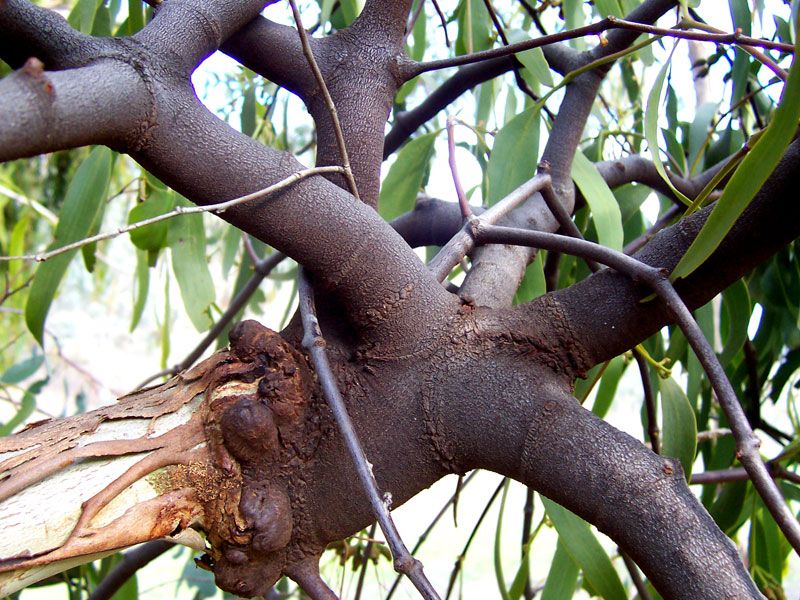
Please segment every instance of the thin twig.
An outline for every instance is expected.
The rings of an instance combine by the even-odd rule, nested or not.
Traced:
[[[477,218],[473,217],[464,226],[439,252],[429,263],[428,268],[439,281],[443,281],[451,270],[474,248],[475,241],[470,231],[470,222]],[[550,185],[551,179],[548,174],[538,174],[520,186],[480,215],[480,222],[486,224],[493,224],[546,185]]]
[[[415,76],[425,72],[464,65],[518,53],[535,48],[577,38],[598,35],[613,29],[623,29],[641,31],[660,37],[665,36],[739,46],[770,68],[785,81],[787,73],[767,56],[754,48],[761,47],[793,52],[794,48],[789,45],[742,35],[738,33],[710,32],[689,31],[682,29],[683,23],[670,30],[624,20],[612,16],[588,25],[505,46],[458,56],[416,64],[412,71]],[[697,27],[701,26],[693,21],[687,24]]]
[[[480,526],[487,515],[492,505],[506,484],[506,480],[504,477],[491,496],[476,522],[461,552],[456,559],[453,569],[451,573],[445,598],[445,600],[448,600],[452,591],[459,573],[461,570],[468,551],[475,537]]]
[[[463,189],[459,176],[455,154],[454,117],[448,116],[446,125],[448,144],[448,160],[462,216],[465,219],[469,219],[473,214]]]
[[[224,312],[202,340],[197,345],[183,360],[172,367],[158,372],[141,382],[135,389],[139,390],[158,378],[166,376],[173,376],[187,369],[195,363],[206,350],[219,336],[235,317],[245,306],[263,281],[280,262],[287,258],[284,254],[276,252],[261,260],[256,256],[253,273],[250,278],[234,298]],[[250,241],[246,236],[245,240]]]
[[[746,470],[742,467],[708,471],[692,475],[690,484],[695,485],[715,485],[732,482],[746,480],[750,478]],[[767,462],[765,466],[771,476],[778,479],[785,479],[794,483],[800,484],[800,475],[784,468],[777,463]]]
[[[732,435],[732,431],[727,428],[720,428],[716,429],[698,432],[697,437],[697,443],[700,444],[709,441],[715,440],[721,437]]]
[[[112,232],[103,233],[83,239],[44,253],[16,256],[0,256],[0,261],[26,260],[28,261],[43,262],[51,258],[96,242],[107,240],[143,227],[182,215],[212,212],[220,214],[237,205],[261,198],[286,188],[303,179],[325,173],[344,173],[343,167],[337,166],[326,166],[300,170],[280,181],[267,187],[252,193],[226,201],[210,205],[185,207],[179,206],[169,212],[121,227]]]
[[[425,575],[422,563],[411,555],[402,540],[389,512],[391,504],[391,494],[387,493],[381,496],[371,465],[368,461],[346,409],[344,401],[338,389],[325,349],[326,345],[317,319],[313,291],[305,270],[301,268],[298,277],[300,308],[304,331],[303,346],[310,355],[325,398],[334,417],[346,447],[354,463],[358,476],[367,495],[373,512],[392,552],[395,570],[408,576],[422,597],[428,600],[439,600],[439,596]]]
[[[450,41],[447,29],[447,19],[438,3],[438,0],[432,0],[432,3],[439,18],[444,35],[445,39],[445,46],[449,48],[451,44]]]
[[[123,554],[122,559],[105,577],[89,596],[87,600],[110,600],[116,592],[142,568],[175,546],[173,542],[157,540],[142,545]]]
[[[492,4],[491,0],[483,0],[485,6],[495,29],[505,47],[511,44],[505,32],[503,25],[498,16]],[[526,95],[537,102],[539,99],[521,75],[519,68],[514,68],[513,73],[517,87]]]
[[[428,537],[435,526],[443,517],[452,504],[454,507],[457,497],[457,493],[453,493],[450,497],[420,536],[418,540],[412,549],[411,553],[415,555],[419,550]],[[466,476],[461,484],[459,491],[463,490],[477,474],[479,470],[473,470],[470,474]],[[390,600],[397,588],[402,577],[398,575],[384,600]]]
[[[418,0],[418,4],[415,10],[406,26],[405,41],[410,36],[424,8],[425,0]]]
[[[323,75],[315,58],[297,6],[295,0],[289,0],[293,15],[301,42],[304,54],[316,79],[331,118],[343,167],[343,172],[351,193],[358,199],[360,198],[351,166],[337,110],[324,79]]]
[[[672,223],[684,210],[683,206],[674,205],[667,210],[646,232],[625,246],[623,250],[624,254],[632,255],[642,248],[646,244],[660,231]]]
[[[690,312],[664,272],[619,252],[591,242],[544,232],[485,225],[478,218],[469,222],[477,243],[509,243],[557,251],[593,259],[648,285],[665,304],[697,356],[707,375],[727,418],[737,443],[737,456],[749,475],[757,491],[785,536],[796,552],[800,556],[800,525],[775,484],[758,452],[760,441],[755,435],[716,355]]]
[[[366,573],[374,540],[376,529],[376,523],[373,523],[368,532],[368,539],[363,551],[362,558],[362,563],[359,574],[354,600],[360,600],[366,576]]]
[[[652,387],[649,369],[646,359],[640,350],[634,348],[633,355],[639,369],[641,378],[647,416],[648,426],[648,434],[653,452],[660,455],[660,431],[658,425],[655,402]]]
[[[619,549],[620,555],[631,577],[631,579],[639,595],[640,600],[652,600],[652,597],[642,578],[637,566],[631,558],[621,549]]]

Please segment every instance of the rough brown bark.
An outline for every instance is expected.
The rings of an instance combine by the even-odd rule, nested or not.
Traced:
[[[402,36],[411,2],[386,3],[372,0],[352,27],[313,42],[313,50],[338,109],[363,203],[344,191],[343,181],[313,177],[267,199],[226,211],[224,219],[294,258],[313,273],[335,373],[381,489],[391,492],[396,507],[445,475],[481,467],[516,478],[594,523],[633,557],[666,598],[759,597],[732,545],[689,491],[676,462],[663,459],[581,408],[569,394],[574,379],[593,365],[630,348],[667,322],[667,312],[659,302],[641,303],[642,291],[623,277],[605,270],[577,286],[514,309],[505,308],[531,253],[527,250],[487,249],[463,292],[490,308],[463,301],[440,286],[402,238],[376,214],[385,123],[394,93],[403,79]],[[20,0],[0,0],[0,57],[23,68],[0,83],[0,161],[96,142],[126,153],[186,197],[203,205],[257,191],[300,169],[298,161],[234,131],[204,108],[190,87],[189,74],[200,61],[228,39],[223,49],[301,96],[317,124],[319,164],[340,162],[330,117],[300,51],[294,31],[256,16],[266,2],[167,0],[151,24],[130,40],[94,40],[73,32],[62,19]],[[318,586],[310,569],[327,544],[358,531],[375,519],[301,351],[296,323],[279,335],[247,322],[232,334],[232,347],[167,388],[127,400],[113,410],[36,428],[0,444],[2,452],[51,436],[60,443],[39,470],[3,463],[15,476],[3,482],[8,496],[75,458],[69,433],[129,409],[140,417],[204,396],[186,427],[160,446],[148,438],[116,449],[121,452],[149,451],[147,466],[167,467],[172,488],[184,494],[179,526],[205,529],[212,547],[208,561],[221,587],[241,595],[263,594],[281,573]],[[798,150],[794,146],[712,264],[682,284],[681,291],[693,306],[701,303],[799,234],[786,189],[798,169]],[[569,166],[603,73],[591,72],[571,85],[546,151],[557,193],[569,210],[574,203]],[[680,258],[707,214],[701,213],[655,238],[641,256],[646,262],[669,268]],[[546,229],[557,228],[541,201],[535,201],[511,220]],[[665,0],[650,0],[633,16],[652,21],[674,4]],[[12,569],[53,558],[48,551],[33,557],[5,557],[0,568]],[[630,43],[633,33],[620,31],[609,34],[609,45],[585,60]],[[752,252],[760,227],[779,232]],[[24,61],[37,55],[45,65]],[[227,384],[235,391],[216,395]]]

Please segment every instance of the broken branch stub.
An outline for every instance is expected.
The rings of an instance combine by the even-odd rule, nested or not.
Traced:
[[[290,567],[322,552],[318,544],[303,544],[303,478],[297,474],[312,459],[321,440],[332,429],[305,358],[274,332],[251,320],[239,324],[231,333],[231,346],[162,385],[125,396],[115,405],[72,418],[35,424],[17,435],[0,440],[0,526],[8,534],[0,545],[0,596],[54,573],[122,547],[167,536],[207,552],[200,563],[213,569],[219,587],[242,596],[263,595]]]

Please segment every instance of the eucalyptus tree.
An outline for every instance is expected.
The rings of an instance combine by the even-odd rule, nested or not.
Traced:
[[[136,329],[148,301],[166,301],[159,334],[166,368],[171,314],[167,296],[149,288],[150,276],[170,268],[189,318],[206,339],[157,386],[136,391],[99,410],[35,423],[0,441],[0,508],[5,534],[0,550],[4,594],[123,547],[165,537],[198,548],[221,589],[242,596],[265,596],[286,575],[314,598],[336,597],[319,573],[320,556],[334,542],[359,549],[364,570],[372,543],[349,538],[381,518],[396,563],[426,598],[445,594],[444,581],[431,584],[386,520],[385,508],[398,506],[447,475],[487,469],[527,486],[522,558],[513,582],[498,574],[501,597],[570,597],[581,586],[602,598],[626,598],[628,581],[643,598],[779,597],[789,555],[799,551],[796,394],[800,273],[793,248],[800,220],[793,192],[800,156],[794,137],[800,108],[800,67],[795,67],[793,8],[776,2],[687,3],[664,0],[427,3],[421,0],[313,2],[163,0],[159,2],[79,0],[72,6],[48,8],[23,0],[0,0],[0,157],[2,168],[3,376],[4,395],[20,407],[2,429],[7,435],[32,416],[44,383],[41,352],[24,359],[33,344],[48,348],[47,315],[76,253],[101,287],[109,278],[102,250],[114,234],[129,233],[138,292],[129,312]],[[230,326],[246,306],[266,311],[257,290],[270,275],[287,276],[284,255],[300,264],[303,319],[296,315],[279,334],[251,320]],[[231,102],[220,116],[204,106],[191,82],[196,68],[218,50],[242,65],[226,82]],[[638,440],[603,421],[629,364],[641,374],[642,432]],[[542,527],[554,527],[560,538],[546,582],[529,580],[531,546]],[[123,568],[98,584],[115,558],[101,564],[71,593],[108,597],[125,578]],[[166,547],[161,543],[121,561],[128,573]],[[454,184],[444,200],[425,195],[426,186],[446,179]],[[612,557],[602,549],[587,521],[619,545]],[[236,292],[229,308],[217,307],[215,289]],[[297,126],[303,109],[313,118],[313,133]],[[730,12],[726,30],[714,29],[721,7]],[[677,66],[691,44],[693,73]],[[761,454],[761,438],[777,441],[778,451]],[[224,348],[194,364],[218,337]],[[764,416],[763,405],[778,405],[778,422]],[[436,168],[449,155],[450,173]]]

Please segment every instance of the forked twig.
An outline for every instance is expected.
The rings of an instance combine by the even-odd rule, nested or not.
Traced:
[[[595,260],[648,285],[665,304],[696,354],[708,377],[728,420],[737,444],[737,457],[745,468],[757,491],[796,553],[800,556],[800,525],[786,503],[764,464],[758,452],[760,441],[755,435],[716,355],[690,312],[664,272],[624,254],[588,241],[544,232],[487,225],[473,219],[472,233],[477,243],[497,243],[514,244],[562,252]]]
[[[422,563],[411,555],[402,540],[389,512],[391,501],[390,494],[381,495],[370,464],[367,459],[349,416],[332,371],[325,349],[326,345],[317,319],[313,291],[307,273],[301,268],[298,273],[300,306],[304,332],[302,344],[310,355],[325,398],[335,419],[345,445],[354,462],[357,473],[375,516],[391,550],[394,561],[395,570],[408,576],[423,598],[427,600],[439,600],[439,596],[425,575]]]

